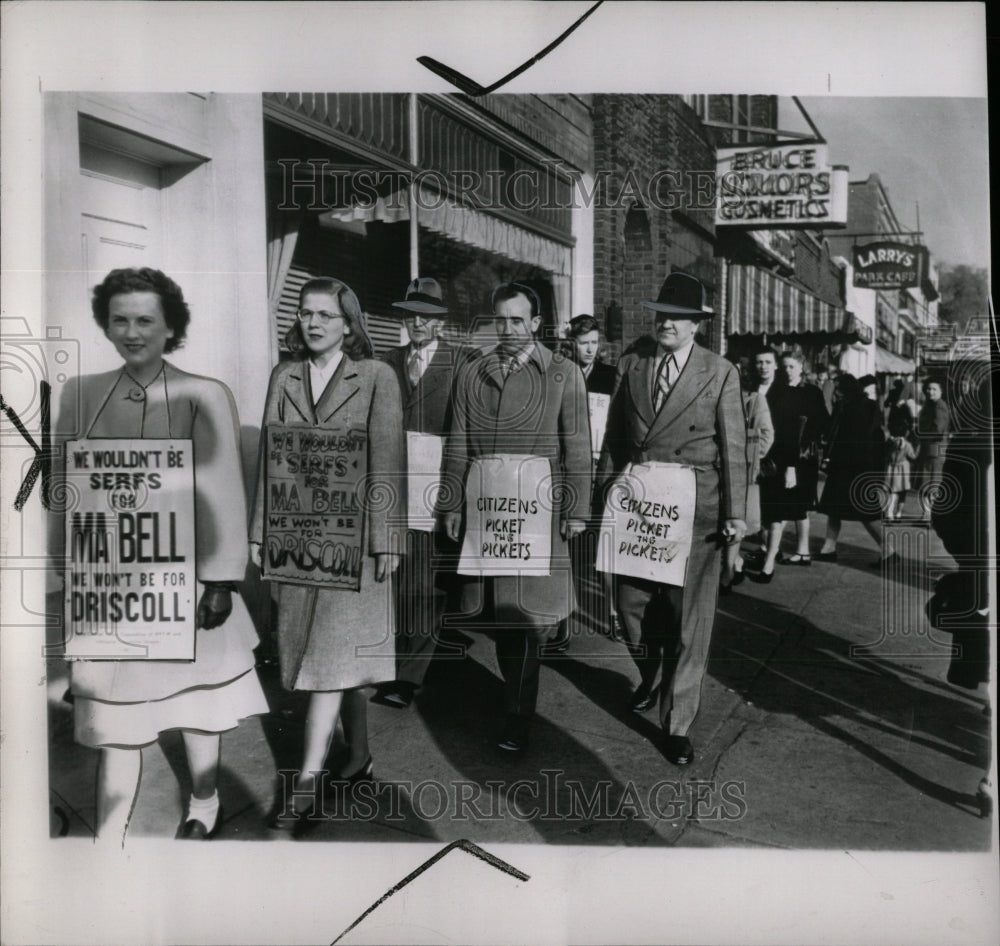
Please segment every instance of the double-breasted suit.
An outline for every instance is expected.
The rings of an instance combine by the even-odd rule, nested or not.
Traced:
[[[515,575],[462,580],[460,600],[461,616],[471,622],[487,622],[496,628],[498,657],[506,681],[505,710],[522,718],[533,714],[538,682],[537,647],[553,626],[572,612],[574,598],[568,545],[562,533],[562,523],[567,519],[586,520],[590,507],[591,477],[590,434],[586,390],[582,374],[575,363],[534,343],[526,360],[505,378],[497,350],[471,358],[460,367],[455,389],[452,424],[446,444],[445,467],[448,489],[442,501],[443,512],[463,509],[465,483],[472,460],[494,454],[523,454],[546,458],[551,466],[553,504],[550,575],[542,576]]]
[[[458,548],[439,527],[432,531],[407,529],[405,555],[397,576],[397,678],[416,687],[421,686],[434,652],[447,592],[453,581]],[[439,339],[431,359],[416,385],[412,385],[406,369],[411,346],[392,348],[381,357],[393,369],[401,395],[404,430],[444,437],[450,425],[452,392],[458,365],[464,354],[460,349]]]
[[[375,554],[402,551],[401,531],[405,526],[405,492],[399,488],[399,471],[403,469],[402,415],[398,385],[389,366],[371,359],[355,361],[345,355],[315,405],[307,360],[280,363],[272,372],[262,424],[261,441],[264,445],[268,423],[358,429],[367,432],[368,489],[364,503],[366,555],[362,562],[360,590],[323,589],[280,583],[278,601],[278,641],[282,680],[285,688],[318,691],[344,690],[395,679],[393,580],[375,581]],[[263,542],[265,488],[264,453],[261,449],[250,541]]]
[[[696,344],[658,413],[653,409],[652,384],[658,346],[652,339],[643,340],[619,362],[616,390],[613,396],[599,475],[605,485],[628,464],[655,461],[686,464],[695,470],[697,493],[694,520],[694,537],[683,588],[625,577],[617,578],[617,607],[645,688],[652,689],[661,670],[660,703],[661,722],[671,735],[685,736],[697,713],[714,620],[721,563],[720,531],[726,519],[744,519],[746,498],[746,430],[738,373],[733,365]]]

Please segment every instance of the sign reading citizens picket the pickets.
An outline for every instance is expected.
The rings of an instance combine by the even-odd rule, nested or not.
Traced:
[[[65,615],[66,621],[65,656],[72,659],[194,660],[197,603],[193,442],[183,439],[90,439],[69,441],[66,446],[66,536]]]
[[[483,577],[496,576],[550,576],[552,512],[552,487],[550,462],[545,458],[528,455],[499,454],[477,458],[470,466],[466,484],[465,532],[458,569],[459,574]]]
[[[683,586],[692,543],[696,493],[696,474],[691,468],[678,464],[652,462],[628,465],[609,490],[602,522],[596,566],[597,570],[672,585]]]
[[[364,430],[273,424],[266,426],[266,465],[264,539],[262,549],[262,570],[264,579],[321,588],[360,589],[363,548],[364,516],[362,498],[367,470],[367,434]]]

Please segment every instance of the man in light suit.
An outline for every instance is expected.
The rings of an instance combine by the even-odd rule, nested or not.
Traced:
[[[415,691],[421,687],[436,647],[449,583],[453,581],[457,546],[437,527],[432,530],[408,529],[404,559],[397,579],[397,680],[378,688],[374,701],[397,708],[410,706]],[[434,278],[415,278],[407,288],[404,301],[394,303],[406,326],[410,343],[387,351],[381,358],[394,369],[401,393],[404,430],[443,438],[450,425],[451,395],[458,364],[461,358],[460,350],[439,337],[448,313],[440,284]]]
[[[483,456],[501,454],[531,455],[549,461],[552,488],[538,487],[553,498],[550,570],[546,577],[519,574],[464,579],[461,590],[461,611],[470,623],[483,623],[494,632],[498,662],[504,679],[503,699],[506,721],[498,746],[509,753],[524,750],[537,700],[541,646],[575,607],[568,540],[584,530],[589,511],[592,474],[587,394],[582,371],[566,356],[548,351],[534,339],[541,323],[540,298],[531,287],[511,282],[495,288],[492,301],[498,344],[494,349],[461,365],[456,382],[452,425],[446,442],[445,473],[449,485],[445,522],[448,535],[457,541],[462,531],[466,481],[472,461]]]
[[[695,758],[688,732],[697,714],[715,615],[723,544],[739,543],[745,533],[746,465],[746,430],[737,367],[693,342],[700,321],[713,313],[704,306],[704,288],[695,277],[677,271],[666,278],[656,301],[641,303],[655,312],[655,339],[643,338],[620,359],[599,474],[605,486],[629,463],[664,462],[685,464],[696,470],[696,497],[693,540],[683,588],[619,575],[617,579],[617,605],[641,679],[630,708],[643,713],[654,705],[658,674],[660,719],[664,732],[664,754],[673,764],[686,765]]]

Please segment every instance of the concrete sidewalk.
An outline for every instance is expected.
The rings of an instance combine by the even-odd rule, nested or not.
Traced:
[[[953,567],[931,531],[916,526],[892,525],[889,539],[904,557],[889,576],[870,566],[878,553],[858,523],[844,523],[838,562],[779,566],[769,586],[746,582],[721,599],[701,712],[691,736],[697,753],[694,764],[679,770],[661,756],[655,712],[640,717],[625,708],[637,676],[624,647],[601,636],[575,637],[566,656],[546,660],[531,747],[515,760],[495,749],[501,685],[490,640],[470,634],[465,659],[439,659],[408,711],[370,704],[368,723],[378,785],[349,799],[330,793],[326,815],[308,840],[525,842],[529,843],[988,851],[992,821],[979,817],[974,791],[989,759],[991,728],[984,695],[946,683],[950,637],[929,631],[922,613],[934,575]],[[272,712],[224,735],[220,791],[226,814],[220,839],[266,840],[277,836],[263,824],[275,797],[277,770],[298,765],[305,699],[282,691],[275,670],[261,670]],[[96,754],[72,741],[72,707],[64,702],[66,667],[54,660],[49,667],[50,783],[53,835],[87,836],[93,823]],[[180,820],[188,780],[179,735],[172,732],[144,752],[143,782],[130,834],[171,838]],[[331,752],[330,768],[336,768],[343,746]],[[813,533],[819,537],[825,520],[814,516]]]

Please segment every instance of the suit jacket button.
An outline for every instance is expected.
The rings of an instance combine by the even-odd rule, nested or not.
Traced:
[[[689,428],[690,431],[694,431],[696,430],[696,426],[695,425],[691,425]]]
[[[682,451],[680,450],[682,449],[676,449],[675,451],[675,455],[680,455]]]

